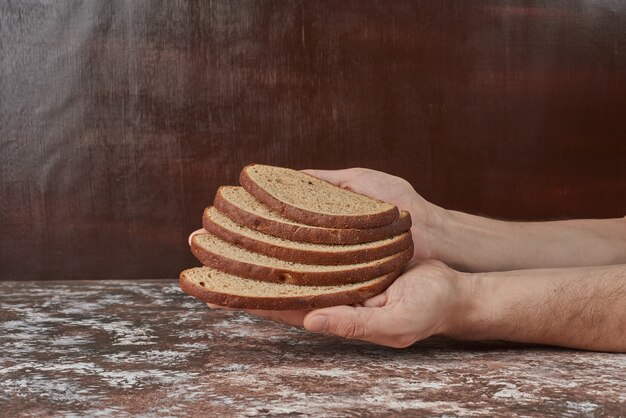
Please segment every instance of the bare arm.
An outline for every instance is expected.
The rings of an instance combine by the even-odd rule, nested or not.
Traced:
[[[441,211],[439,226],[430,232],[434,235],[432,256],[464,271],[495,271],[536,268],[594,266],[626,263],[626,219],[577,220],[546,222],[505,222],[452,211]]]
[[[474,274],[459,278],[465,282],[465,306],[459,310],[441,333],[462,339],[496,339],[520,342],[548,344],[581,349],[626,352],[626,265],[560,269],[548,269]]]

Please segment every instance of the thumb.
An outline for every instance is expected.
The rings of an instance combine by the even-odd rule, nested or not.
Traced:
[[[337,306],[313,311],[307,314],[303,322],[304,327],[311,332],[324,332],[344,338],[357,339],[396,348],[404,348],[414,343],[417,339],[414,334],[398,321],[397,315],[388,307],[361,307]]]
[[[381,344],[385,338],[381,332],[384,328],[381,323],[386,321],[385,315],[380,308],[371,308],[344,306],[338,306],[329,308],[321,309],[310,312],[304,319],[304,325],[307,330],[314,332],[324,332],[345,338],[365,340]]]

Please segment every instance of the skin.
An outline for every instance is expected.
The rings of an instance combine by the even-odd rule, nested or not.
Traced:
[[[495,339],[518,342],[545,344],[591,350],[626,352],[626,219],[582,220],[519,223],[498,221],[441,208],[426,201],[403,179],[373,170],[357,168],[336,171],[305,170],[310,174],[351,190],[392,203],[411,213],[413,224],[411,230],[415,246],[414,259],[404,273],[383,293],[355,306],[340,306],[310,311],[247,311],[268,319],[346,338],[354,338],[401,349],[436,334],[461,339]]]

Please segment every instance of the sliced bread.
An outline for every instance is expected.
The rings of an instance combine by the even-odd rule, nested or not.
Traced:
[[[273,210],[288,218],[305,224],[330,228],[371,228],[391,224],[399,218],[399,212],[396,206],[338,187],[325,181],[296,170],[257,164],[245,166],[240,175],[240,183],[253,197]]]
[[[399,235],[370,243],[345,245],[336,245],[304,243],[287,240],[269,235],[237,224],[214,207],[205,208],[203,219],[204,229],[218,237],[224,240],[249,250],[284,260],[308,264],[333,265],[362,263],[391,255],[408,248],[412,240],[410,232],[405,232]]]
[[[304,286],[315,286],[340,285],[367,281],[394,271],[401,270],[409,261],[413,254],[413,243],[406,249],[396,254],[368,262],[335,266],[306,264],[281,260],[241,248],[219,238],[211,233],[195,235],[192,239],[191,248],[194,255],[205,265],[219,270],[246,278],[277,283],[285,283]]]
[[[347,305],[362,302],[384,291],[398,276],[399,272],[390,273],[365,282],[338,286],[300,286],[289,284],[278,284],[247,279],[207,267],[199,267],[186,270],[181,273],[179,281],[180,286],[183,291],[201,300],[226,307],[244,309],[277,310],[308,310],[339,305]]]
[[[342,245],[363,243],[376,241],[397,235],[411,228],[411,218],[409,212],[401,211],[398,219],[390,224],[378,227],[361,229],[351,228],[342,229],[338,228],[327,228],[309,225],[291,220],[273,211],[258,201],[241,186],[223,186],[218,189],[213,205],[236,223],[261,232],[288,240],[321,244],[337,244]]]

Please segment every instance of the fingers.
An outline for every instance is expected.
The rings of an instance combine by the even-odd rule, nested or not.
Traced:
[[[304,319],[304,327],[311,332],[324,332],[344,338],[357,339],[398,348],[408,346],[412,341],[407,340],[407,337],[393,329],[394,319],[387,308],[381,308],[339,306],[312,311]]]
[[[362,303],[362,306],[367,307],[373,308],[374,307],[380,307],[384,306],[387,302],[387,295],[386,293],[382,293],[367,300]]]
[[[191,242],[194,235],[208,233],[206,232],[209,232],[204,229],[200,229],[191,233],[189,237],[188,238],[188,242],[189,246],[191,246]]]

